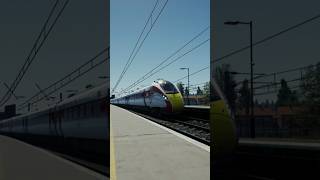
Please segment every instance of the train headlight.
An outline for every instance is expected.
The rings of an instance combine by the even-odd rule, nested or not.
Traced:
[[[167,97],[163,95],[163,97],[166,101],[168,98]]]

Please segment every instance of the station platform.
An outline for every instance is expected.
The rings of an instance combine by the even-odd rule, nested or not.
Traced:
[[[306,161],[314,161],[319,167],[320,163],[320,144],[319,140],[305,140],[293,139],[259,138],[249,139],[251,138],[240,138],[238,146],[238,152],[250,154],[259,154],[268,157],[274,156],[281,157],[287,159],[303,159]]]
[[[202,105],[185,105],[184,108],[187,109],[202,109],[209,110],[210,108],[210,106]]]
[[[151,180],[162,180],[166,179],[183,180],[210,180],[210,147],[150,121],[131,112],[113,105],[110,105],[111,127],[110,141],[111,155],[111,172],[110,176],[112,180]]]
[[[316,150],[320,152],[320,141],[318,140],[304,140],[294,139],[268,138],[257,138],[253,139],[249,138],[240,138],[239,140],[239,144],[243,146],[268,147],[280,148],[306,150]]]
[[[25,143],[16,139],[5,136],[0,135],[0,179],[3,180],[16,180],[14,179],[32,180],[44,179],[49,180],[68,180],[72,179],[83,180],[102,180],[110,179],[106,177],[86,168],[57,156],[45,150],[33,146]]]

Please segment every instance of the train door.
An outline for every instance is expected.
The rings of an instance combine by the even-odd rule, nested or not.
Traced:
[[[147,107],[151,107],[152,101],[152,95],[150,91],[146,91],[145,99],[145,103]]]
[[[56,136],[58,134],[57,127],[57,116],[58,114],[56,113],[56,109],[55,107],[51,110],[49,111],[51,111],[49,117],[49,124],[50,134],[54,136]]]
[[[63,109],[59,111],[58,112],[58,128],[60,132],[60,135],[63,136],[63,132],[62,127],[63,120],[64,116],[63,118],[64,114],[64,110]]]
[[[28,134],[28,116],[22,119],[22,132],[26,134]]]
[[[146,91],[144,90],[142,94],[143,101],[145,108],[147,106],[146,101]]]

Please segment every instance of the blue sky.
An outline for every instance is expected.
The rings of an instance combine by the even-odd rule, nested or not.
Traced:
[[[230,26],[224,25],[224,21],[253,21],[253,41],[255,42],[308,19],[319,14],[320,0],[296,1],[285,0],[281,1],[276,0],[262,1],[244,0],[240,1],[234,0],[217,0],[212,9],[214,16],[212,27],[214,28],[214,52],[213,56],[216,58],[220,57],[249,44],[249,26],[242,25],[236,26]],[[273,39],[254,47],[253,49],[254,73],[270,73],[292,69],[318,63],[319,62],[320,18],[319,18],[304,25],[283,34]],[[233,71],[244,72],[250,72],[250,52],[249,49],[216,63],[217,67],[223,63],[229,63]],[[295,72],[281,74],[276,77],[276,80],[279,81],[283,78],[289,80],[300,78],[302,72],[296,71]],[[260,100],[271,99],[276,100],[278,93],[276,93],[259,96],[256,97]],[[260,82],[273,82],[273,76],[259,79]],[[236,81],[241,81],[249,76],[236,76]],[[255,92],[257,93],[270,91],[266,88]],[[262,86],[260,84],[255,86]],[[294,85],[292,82],[290,85]]]
[[[16,103],[18,105],[24,102],[39,91],[35,85],[36,82],[41,88],[47,87],[71,72],[94,56],[108,45],[109,30],[107,1],[98,1],[78,0],[76,1],[70,1],[44,44],[17,88],[16,87],[15,95],[26,97],[17,100],[12,96],[8,104]],[[4,96],[7,91],[3,83],[7,83],[9,87],[16,77],[36,39],[49,13],[55,2],[51,1],[28,0],[30,1],[11,0],[1,2],[0,11],[0,22],[1,26],[0,33],[0,47],[1,51],[0,56],[0,99]],[[107,63],[104,63],[55,93],[51,96],[59,97],[61,91],[64,99],[68,94],[65,90],[84,90],[87,84],[98,85],[105,81],[97,77],[109,75]],[[62,5],[65,1],[61,1],[57,9],[61,9]],[[1,112],[4,107],[0,107]]]
[[[167,57],[204,29],[209,26],[210,18],[210,0],[169,0],[167,5],[143,45],[130,67],[117,88],[116,92],[127,87],[157,65]],[[156,1],[157,0],[111,0],[110,25],[110,33],[111,55],[110,68],[111,88],[113,88],[125,65],[140,33]],[[179,60],[140,84],[137,87],[141,85],[150,85],[155,79],[162,78],[173,82],[187,75],[187,71],[178,69],[181,67],[190,67],[190,74],[209,65],[210,57],[210,40],[202,46]],[[190,84],[198,84],[209,80],[209,69],[190,77]],[[209,29],[195,41],[186,48],[180,55],[210,37]],[[157,13],[166,0],[159,0],[159,5],[155,13]],[[187,79],[183,79],[183,83],[187,83]]]

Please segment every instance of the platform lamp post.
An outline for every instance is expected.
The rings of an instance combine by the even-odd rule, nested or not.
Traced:
[[[189,94],[190,94],[189,85],[189,68],[179,68],[182,70],[187,70],[188,76],[188,80],[187,91],[188,89],[187,97],[187,101],[188,105],[190,105]]]
[[[251,107],[250,120],[250,132],[251,138],[255,138],[255,130],[254,113],[254,101],[253,84],[253,65],[254,67],[253,58],[253,49],[252,32],[252,21],[247,22],[235,21],[228,21],[223,24],[228,25],[237,25],[242,24],[251,26],[250,27],[250,60],[251,78],[250,84],[251,94],[250,92],[251,98],[249,99],[251,99],[250,103]]]

